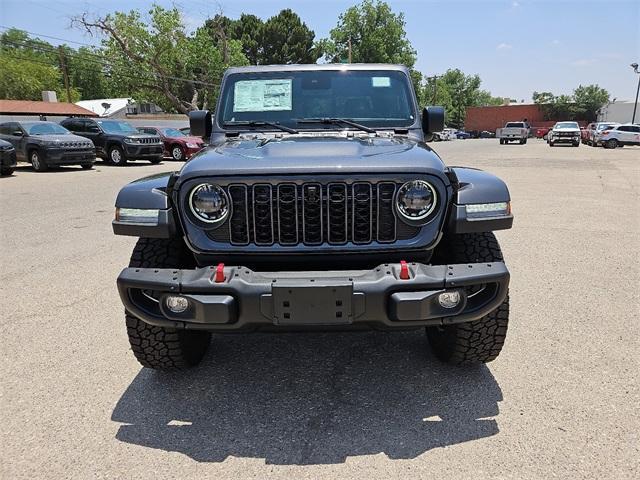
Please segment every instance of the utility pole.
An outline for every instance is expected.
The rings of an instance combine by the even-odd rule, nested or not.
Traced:
[[[68,73],[68,69],[64,52],[62,45],[58,47],[60,62],[60,67],[63,73],[64,82],[67,96],[67,102],[71,103],[72,101],[70,91],[69,78]]]
[[[637,63],[635,63],[631,64],[632,69],[633,67],[635,73],[638,74],[638,84],[637,88],[636,95],[633,112],[632,121],[631,123],[634,124],[635,122],[636,111],[638,103],[638,99],[640,91],[640,72],[637,67],[639,67]]]
[[[348,41],[348,63],[352,63],[352,49],[351,36],[349,36]]]

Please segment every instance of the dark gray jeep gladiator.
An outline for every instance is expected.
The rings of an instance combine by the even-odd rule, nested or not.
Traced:
[[[215,116],[204,110],[190,113],[191,133],[209,139],[209,146],[194,156],[180,171],[143,178],[122,188],[116,200],[115,234],[139,237],[130,261],[116,281],[125,308],[127,332],[133,352],[143,366],[159,369],[176,369],[199,364],[209,345],[212,332],[371,329],[397,330],[423,328],[435,356],[448,363],[461,364],[493,361],[501,351],[507,330],[509,273],[493,231],[512,227],[509,190],[499,178],[477,169],[447,166],[425,142],[425,138],[444,127],[444,109],[429,106],[420,113],[408,70],[402,66],[371,64],[242,67],[229,69],[224,75]]]

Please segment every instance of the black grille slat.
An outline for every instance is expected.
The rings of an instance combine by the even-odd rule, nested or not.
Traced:
[[[245,245],[249,244],[249,215],[248,188],[244,185],[229,185],[228,190],[232,207],[232,215],[229,224],[229,231],[231,243],[238,245]]]
[[[370,243],[372,239],[373,217],[372,186],[370,183],[359,182],[352,185],[352,241],[355,243]]]
[[[278,184],[277,189],[278,225],[279,243],[283,245],[296,245],[298,242],[298,203],[297,186],[294,184]]]
[[[231,183],[226,188],[231,208],[231,216],[219,227],[211,230],[206,234],[215,241],[235,245],[268,246],[272,245],[295,246],[302,244],[310,246],[355,244],[390,243],[415,237],[420,233],[421,227],[406,225],[396,218],[394,201],[399,184],[393,181],[317,182],[295,183],[291,181],[276,183]]]
[[[323,241],[323,197],[321,184],[310,183],[302,186],[303,237],[303,243],[310,245],[320,245]]]
[[[270,245],[274,243],[273,209],[273,197],[272,186],[267,184],[257,184],[253,186],[253,214],[254,240],[257,245]]]
[[[348,214],[347,210],[348,206],[348,202],[347,185],[342,183],[330,183],[327,187],[327,239],[329,244],[342,244],[347,242],[348,222]]]
[[[396,188],[395,183],[389,182],[382,182],[377,185],[377,241],[383,243],[393,242],[396,238],[396,220],[393,208],[393,204]]]

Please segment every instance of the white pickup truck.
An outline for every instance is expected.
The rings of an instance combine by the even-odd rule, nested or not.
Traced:
[[[507,122],[505,127],[497,130],[496,135],[499,139],[501,145],[506,144],[512,141],[519,141],[520,144],[526,144],[530,128],[528,123],[524,122]]]

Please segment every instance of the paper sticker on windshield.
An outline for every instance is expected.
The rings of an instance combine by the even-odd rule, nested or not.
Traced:
[[[285,111],[292,110],[292,79],[271,79],[269,80],[240,80],[235,83],[234,92],[234,99],[233,112],[239,112]]]
[[[390,87],[390,77],[372,77],[372,87]]]

